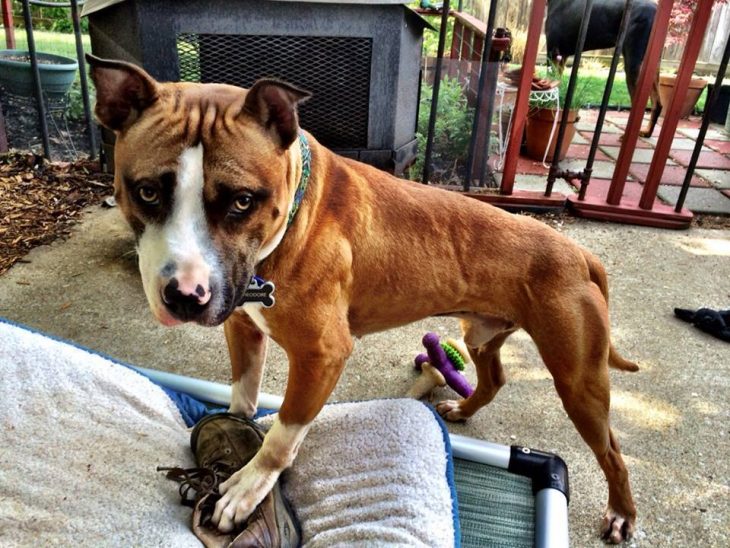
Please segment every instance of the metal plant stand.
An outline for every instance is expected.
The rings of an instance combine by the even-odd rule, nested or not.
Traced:
[[[512,114],[514,109],[511,107],[506,129],[503,132],[503,120],[505,104],[505,96],[510,93],[517,93],[517,88],[500,81],[497,85],[496,94],[499,102],[498,111],[498,163],[494,166],[497,171],[502,170],[507,147],[507,137],[510,133],[512,122]],[[560,108],[559,88],[555,87],[547,90],[531,90],[529,97],[529,104],[538,107],[554,107],[556,111],[550,137],[543,158],[543,166],[549,167],[546,163],[547,155],[553,141],[558,123]]]
[[[43,142],[40,135],[36,133],[38,140],[34,142],[27,138],[27,134],[37,130],[38,120],[37,106],[35,97],[24,96],[10,93],[3,91],[0,98],[6,123],[17,130],[12,134],[8,135],[8,145],[12,148],[32,148],[43,147]],[[79,154],[73,139],[68,117],[69,101],[68,96],[53,97],[43,94],[43,112],[48,142],[48,152],[41,150],[40,152],[47,156],[53,152],[58,152],[63,160],[77,158]],[[37,126],[35,130],[29,129],[23,132],[21,128],[26,128],[31,125]]]
[[[57,1],[43,0],[22,0],[23,15],[27,37],[31,68],[33,76],[33,85],[44,156],[50,159],[51,152],[48,123],[49,119],[60,136],[61,134],[53,115],[65,104],[64,113],[59,119],[68,133],[68,126],[65,114],[67,107],[67,98],[58,101],[52,100],[43,93],[37,53],[30,10],[30,5],[46,7],[57,7],[70,8],[74,31],[82,94],[89,144],[89,154],[92,159],[96,157],[96,142],[92,119],[81,36],[79,6],[84,4],[84,0]]]

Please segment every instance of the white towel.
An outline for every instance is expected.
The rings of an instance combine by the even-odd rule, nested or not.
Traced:
[[[189,529],[190,509],[180,505],[176,485],[154,469],[159,465],[193,466],[188,433],[176,406],[160,388],[134,371],[92,353],[0,321],[0,546],[72,545],[79,546],[200,546]],[[286,491],[302,523],[304,541],[310,546],[400,545],[454,546],[453,498],[447,477],[448,453],[442,429],[431,410],[420,403],[406,399],[328,405],[316,420],[292,469],[287,474]]]

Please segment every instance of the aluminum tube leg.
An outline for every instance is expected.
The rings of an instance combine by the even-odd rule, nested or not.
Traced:
[[[567,501],[565,495],[556,489],[546,488],[536,493],[535,518],[535,548],[565,548],[569,547]]]

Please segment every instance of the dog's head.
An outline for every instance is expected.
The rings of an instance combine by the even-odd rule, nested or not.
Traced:
[[[239,303],[258,262],[274,249],[284,234],[300,171],[297,106],[308,94],[280,81],[259,80],[248,91],[232,86],[214,84],[160,83],[134,65],[88,57],[97,93],[96,116],[103,125],[115,132],[115,196],[119,205],[137,236],[140,268],[145,293],[155,317],[167,326],[190,320],[205,325],[216,325],[225,320]]]

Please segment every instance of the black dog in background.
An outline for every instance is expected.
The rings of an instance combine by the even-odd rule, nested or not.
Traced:
[[[548,10],[545,28],[548,56],[555,63],[560,56],[559,66],[562,71],[567,57],[574,55],[582,17],[585,6],[585,0],[548,0]],[[634,0],[622,51],[624,62],[627,86],[633,103],[639,72],[648,44],[657,6],[655,0]],[[624,9],[625,0],[595,0],[593,7],[583,51],[614,48],[617,40]],[[658,69],[651,91],[652,110],[649,127],[641,130],[641,136],[646,137],[651,136],[662,109],[658,91],[658,80],[659,74]]]

